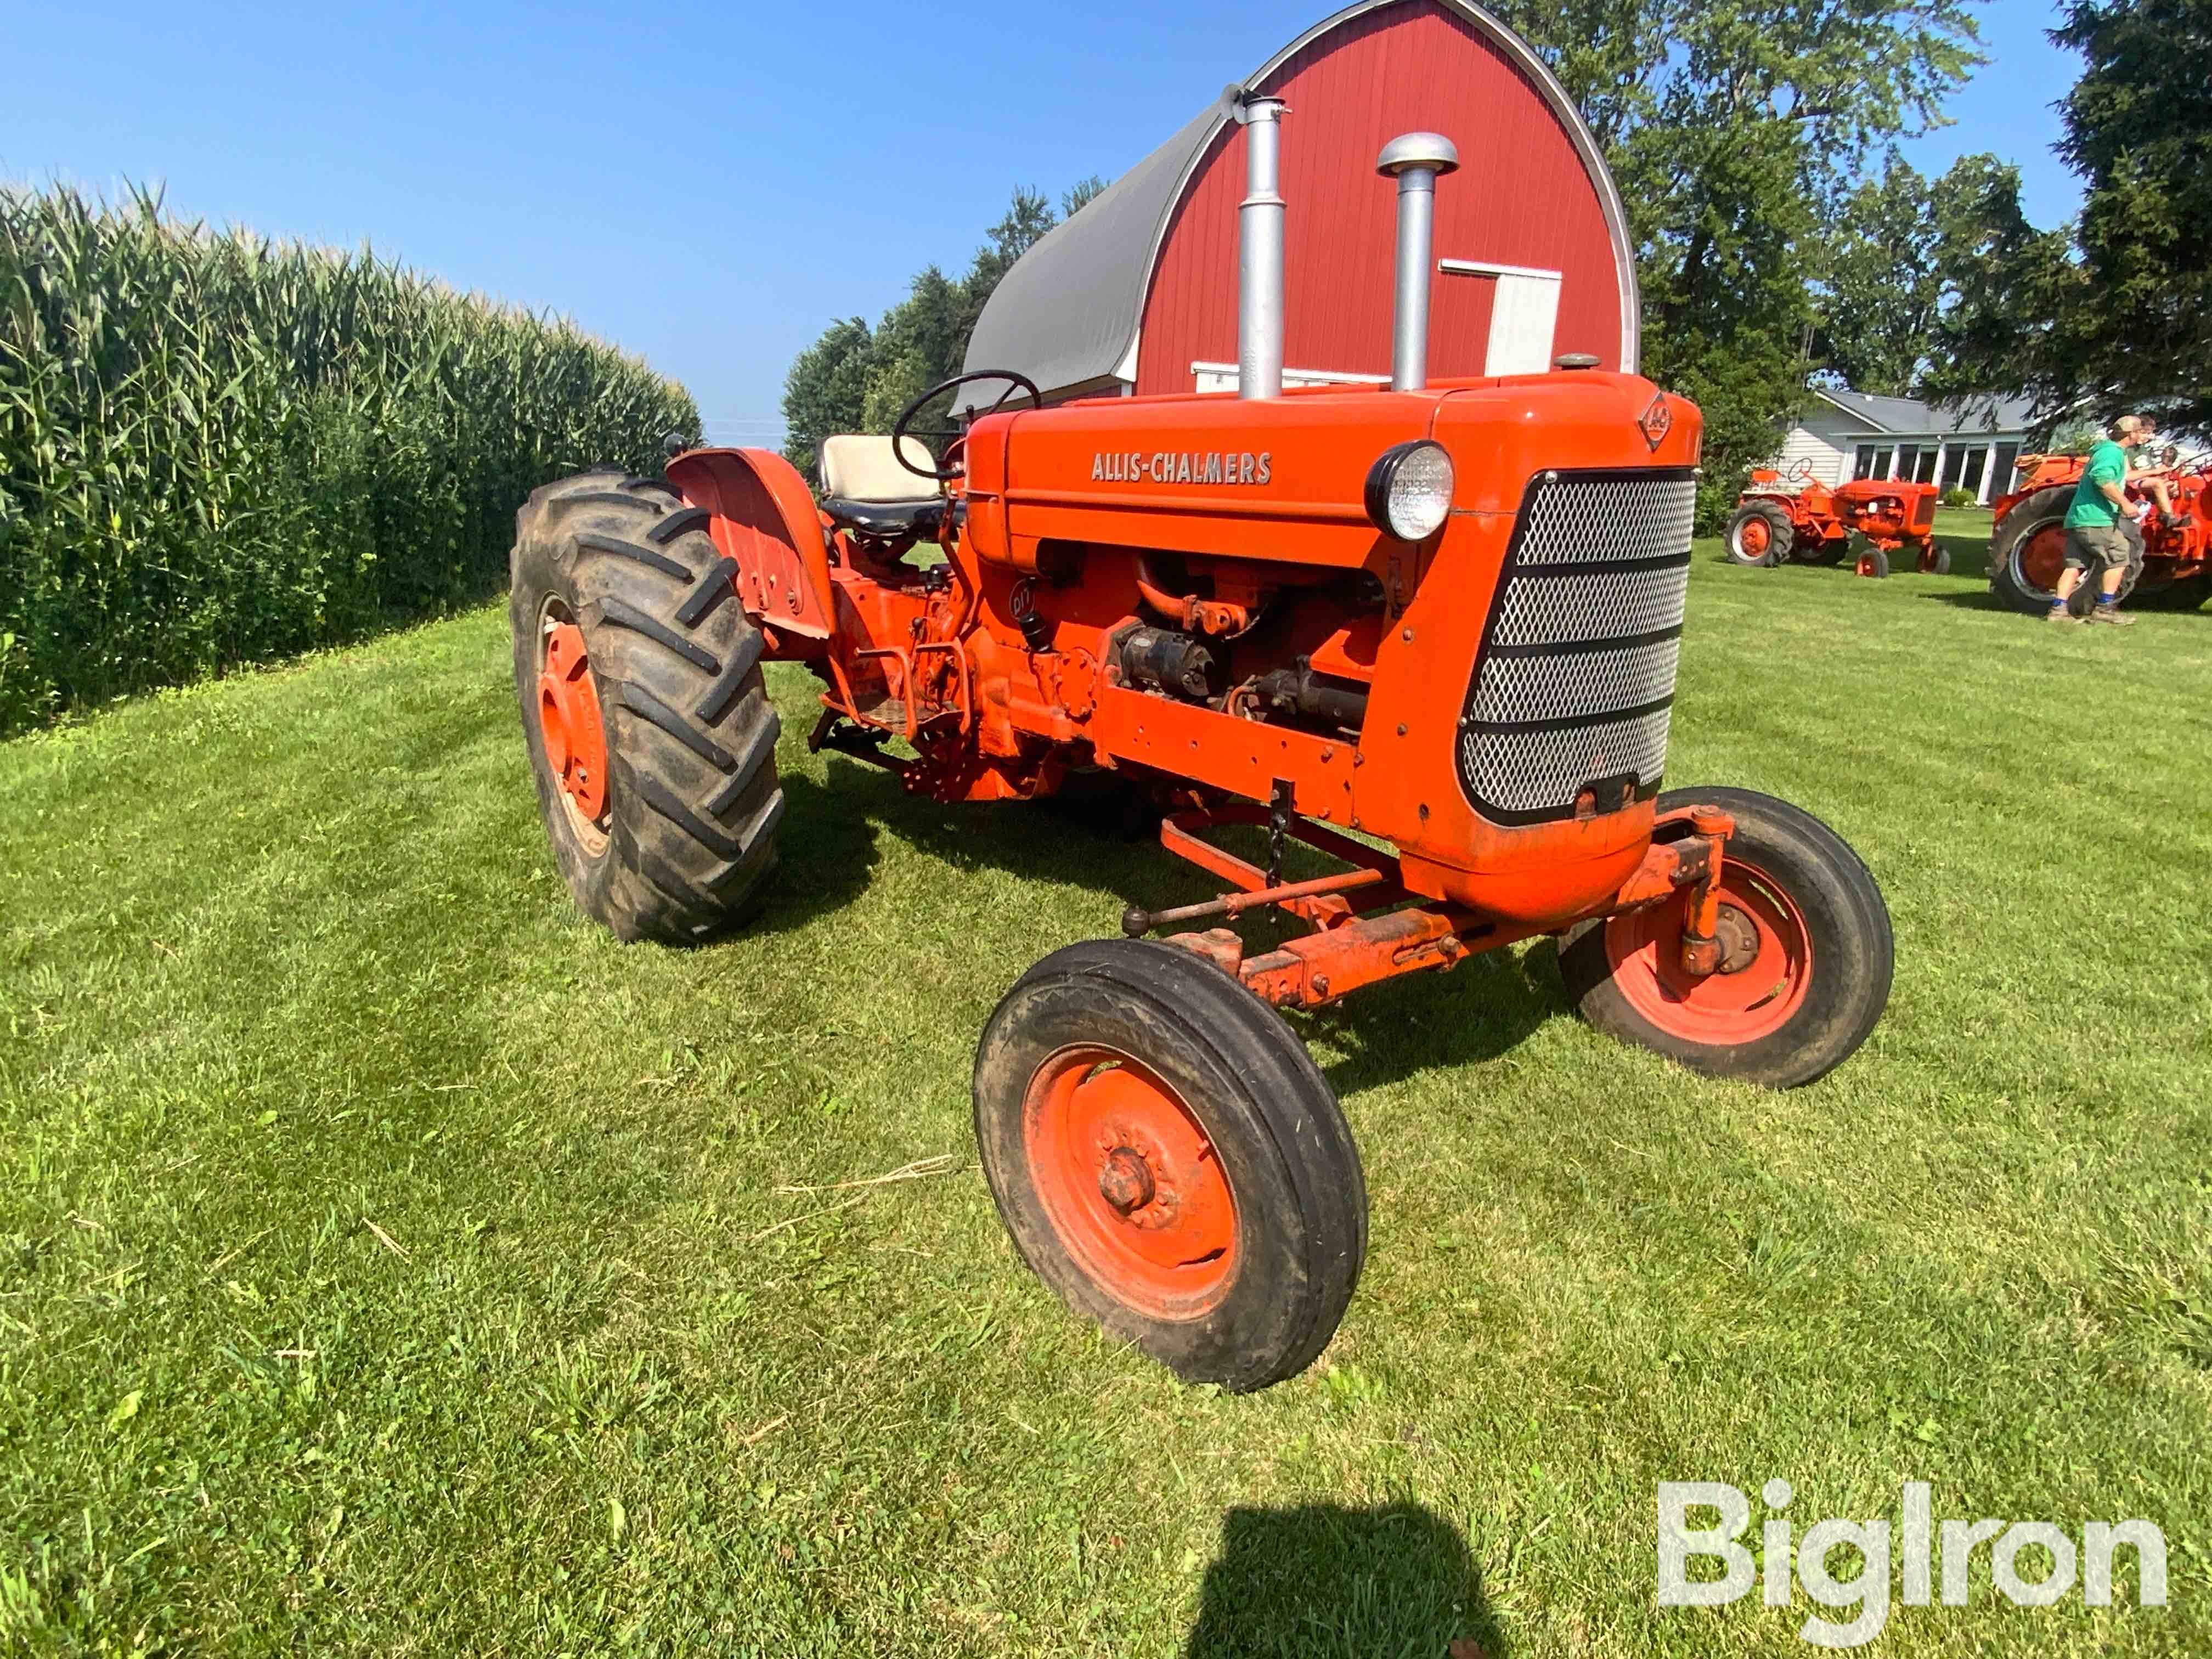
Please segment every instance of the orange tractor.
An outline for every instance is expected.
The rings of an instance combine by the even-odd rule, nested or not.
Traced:
[[[1237,103],[1252,189],[1240,210],[1239,390],[1079,401],[1048,407],[1020,375],[958,376],[906,410],[891,435],[833,437],[822,449],[823,500],[774,452],[703,447],[673,455],[664,482],[595,471],[538,489],[519,514],[510,610],[523,721],[552,852],[580,908],[626,939],[695,941],[734,923],[769,883],[786,809],[765,663],[795,664],[819,682],[810,744],[883,769],[933,801],[1018,803],[1110,782],[1156,803],[1162,844],[1212,878],[1218,897],[1121,916],[1121,936],[1068,945],[1019,975],[981,1034],[972,1089],[981,1167],[1018,1252],[1067,1305],[1189,1378],[1249,1390],[1297,1372],[1328,1342],[1359,1278],[1369,1232],[1360,1160],[1339,1101],[1281,1011],[1316,1009],[1400,975],[1448,970],[1475,954],[1550,935],[1568,998],[1595,1027],[1705,1073],[1784,1088],[1819,1079],[1862,1045],[1887,1003],[1893,946],[1882,895],[1846,843],[1801,809],[1739,787],[1661,790],[1686,604],[1700,415],[1637,375],[1587,370],[1426,384],[1427,191],[1456,163],[1448,140],[1410,134],[1383,152],[1401,191],[1400,282],[1390,388],[1283,391],[1279,101],[1248,93]],[[920,430],[931,400],[986,379],[1005,389],[959,427]],[[1232,925],[1266,910],[1297,932],[1255,947]],[[1288,878],[1291,842],[1322,854],[1328,872]],[[1250,858],[1218,837],[1237,825]]]
[[[1856,480],[1831,488],[1814,478],[1808,463],[1799,461],[1786,475],[1773,469],[1755,469],[1726,531],[1725,544],[1731,562],[1746,566],[1772,567],[1787,561],[1834,564],[1850,556],[1861,576],[1885,577],[1891,573],[1891,555],[1910,547],[1923,574],[1948,574],[1949,554],[1934,540],[1934,514],[1939,492],[1935,484],[1899,480]]]
[[[1994,519],[1987,574],[1993,593],[2014,608],[2039,614],[2051,606],[2064,558],[2064,519],[2087,464],[2083,455],[2029,455],[2021,456],[2014,489],[1993,502]],[[2122,594],[2168,592],[2185,581],[2203,580],[2212,569],[2212,471],[2189,473],[2167,471],[2174,521],[2162,520],[2145,490],[2131,484],[2127,494],[2135,511],[2120,520],[2136,553],[2123,581]],[[2094,601],[2094,583],[2078,584],[2069,608],[2084,616]],[[2178,452],[2170,445],[2164,454],[2169,470],[2178,459]]]

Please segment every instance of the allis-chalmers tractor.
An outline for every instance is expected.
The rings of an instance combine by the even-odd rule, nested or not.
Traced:
[[[1732,562],[1771,568],[1785,561],[1835,564],[1849,555],[1860,575],[1886,578],[1891,572],[1891,555],[1910,547],[1923,574],[1948,574],[1949,555],[1934,539],[1934,514],[1939,492],[1935,484],[1900,480],[1855,480],[1832,488],[1814,478],[1809,464],[1800,460],[1786,476],[1773,469],[1755,469],[1726,532],[1726,548]]]
[[[596,471],[539,489],[520,512],[511,592],[515,672],[545,825],[577,903],[625,939],[694,941],[732,922],[769,880],[786,807],[763,662],[799,664],[821,683],[810,744],[891,771],[907,789],[943,802],[1025,802],[1107,779],[1158,804],[1162,843],[1218,882],[1218,899],[1122,916],[1123,936],[1070,945],[1020,975],[982,1030],[972,1084],[981,1166],[1018,1252],[1066,1304],[1190,1378],[1249,1390],[1297,1372],[1329,1341],[1362,1268],[1368,1228],[1361,1164],[1339,1102],[1284,1015],[1536,936],[1553,935],[1568,996],[1596,1027],[1709,1074],[1784,1087],[1818,1079],[1858,1048],[1886,1005],[1893,945],[1884,901],[1861,860],[1822,823],[1777,799],[1734,787],[1661,791],[1686,600],[1699,414],[1636,375],[1589,370],[1425,385],[1428,203],[1451,145],[1412,134],[1383,152],[1400,184],[1401,276],[1390,389],[1282,391],[1279,101],[1249,93],[1237,104],[1253,188],[1241,211],[1239,392],[1042,403],[1019,375],[937,450],[915,434],[920,400],[888,437],[833,437],[822,449],[822,500],[773,452],[698,448],[672,457],[665,482]],[[1267,908],[1304,931],[1255,949],[1229,924]],[[1334,872],[1286,880],[1282,855],[1294,841],[1326,856]],[[1247,825],[1256,862],[1209,836]]]
[[[2087,464],[2085,456],[2022,455],[2014,489],[1993,502],[1994,518],[1987,574],[1994,594],[2016,609],[2039,615],[2051,605],[2064,562],[2064,519]],[[2161,592],[2212,571],[2212,471],[2167,473],[2176,522],[2167,523],[2154,509],[2148,492],[2134,484],[2127,491],[2133,510],[2121,520],[2136,553],[2123,581],[2123,594]],[[2078,584],[2069,607],[2084,616],[2094,603],[2094,583]],[[2169,446],[2165,457],[2170,468],[2178,453]]]

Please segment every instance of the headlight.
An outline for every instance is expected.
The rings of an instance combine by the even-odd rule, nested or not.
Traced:
[[[1379,457],[1369,473],[1364,491],[1364,506],[1372,522],[1385,533],[1408,542],[1423,540],[1442,526],[1449,515],[1454,485],[1454,469],[1449,455],[1441,445],[1425,439],[1395,446]]]

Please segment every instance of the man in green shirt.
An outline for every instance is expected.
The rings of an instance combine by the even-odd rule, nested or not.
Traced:
[[[2142,416],[2121,416],[2108,429],[2108,437],[2094,446],[2064,520],[2065,562],[2047,618],[2053,623],[2073,623],[2069,602],[2083,577],[2092,568],[2101,571],[2098,599],[2088,620],[2111,625],[2130,625],[2135,619],[2118,611],[2118,593],[2132,556],[2132,546],[2121,520],[2131,512],[2124,494],[2130,471],[2124,445],[2145,442],[2156,428]]]

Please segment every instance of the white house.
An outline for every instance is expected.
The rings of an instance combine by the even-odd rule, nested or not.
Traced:
[[[1814,390],[1807,413],[1786,434],[1776,465],[1786,477],[1801,461],[1808,465],[1815,479],[1832,486],[1854,478],[1899,478],[1939,483],[1943,489],[1964,488],[1984,503],[2009,489],[2026,441],[2028,405],[2023,401],[1984,398],[1940,409],[1912,398],[1878,396],[1845,389]]]

